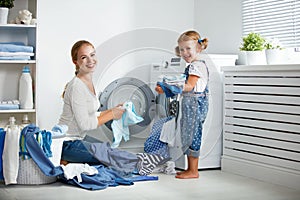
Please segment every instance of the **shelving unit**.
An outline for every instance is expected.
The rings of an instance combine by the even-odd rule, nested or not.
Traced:
[[[22,68],[26,65],[30,67],[32,79],[33,79],[33,89],[37,88],[36,87],[36,67],[37,69],[36,60],[37,44],[36,40],[37,26],[35,25],[8,24],[0,25],[0,42],[22,42],[26,45],[33,46],[35,55],[31,60],[0,60],[0,101],[18,100],[19,80],[22,72]],[[34,98],[34,109],[0,110],[0,127],[4,127],[7,123],[10,116],[14,116],[16,118],[17,122],[21,122],[23,115],[27,114],[31,122],[36,123],[36,112],[35,108],[36,102],[36,98]],[[36,19],[36,0],[14,0],[15,7],[10,10],[10,18],[9,20],[17,16],[17,11],[24,9],[29,9],[33,14]]]

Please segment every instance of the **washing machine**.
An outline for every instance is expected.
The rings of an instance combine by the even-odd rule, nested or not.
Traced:
[[[126,142],[122,140],[119,147],[121,149],[135,153],[144,151],[144,143],[150,134],[153,123],[157,120],[168,115],[168,99],[158,94],[153,90],[161,74],[183,73],[186,64],[179,58],[175,56],[174,51],[179,33],[175,31],[156,28],[143,28],[122,33],[113,37],[97,46],[96,50],[99,62],[93,78],[94,80],[95,89],[100,92],[99,100],[101,104],[99,110],[105,110],[125,101],[129,100],[133,102],[138,115],[142,116],[144,120],[137,124],[129,127],[130,136],[130,140]],[[229,64],[223,64],[222,55],[212,55],[204,54],[203,57],[210,66],[210,109],[204,126],[199,165],[199,169],[220,167],[220,163],[222,150],[222,116],[222,82],[219,66],[234,65],[234,62]],[[91,131],[87,134],[104,141],[113,141],[113,135],[111,129],[110,122]],[[176,162],[176,167],[186,169],[186,157],[180,157]],[[231,61],[234,57],[223,55]]]
[[[126,142],[122,140],[118,148],[135,153],[142,152],[144,151],[144,144],[150,133],[153,123],[157,120],[169,116],[171,112],[170,109],[170,99],[166,98],[164,94],[159,95],[155,90],[156,83],[159,81],[162,74],[166,75],[183,74],[184,68],[180,59],[176,57],[171,57],[171,58],[137,66],[134,69],[123,76],[112,81],[101,91],[99,96],[100,106],[99,111],[106,110],[115,106],[122,102],[129,101],[133,102],[137,115],[142,116],[144,120],[136,124],[129,126],[130,140]],[[110,121],[100,127],[96,131],[92,131],[93,135],[89,131],[89,135],[97,138],[103,141],[113,142],[113,135]],[[150,54],[153,55],[154,51]]]

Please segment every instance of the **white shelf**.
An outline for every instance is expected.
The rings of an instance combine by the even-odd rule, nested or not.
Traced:
[[[14,109],[16,110],[10,109],[12,110],[0,110],[0,113],[4,114],[5,113],[33,113],[37,110],[33,109]]]
[[[32,63],[35,64],[36,62],[36,60],[0,60],[0,64],[28,64]]]
[[[0,28],[15,28],[13,29],[18,28],[36,28],[36,25],[30,25],[16,24],[5,24],[3,25],[4,24],[0,25]]]

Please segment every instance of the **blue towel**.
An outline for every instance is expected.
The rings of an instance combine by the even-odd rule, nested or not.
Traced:
[[[134,105],[132,102],[128,101],[123,104],[123,107],[125,110],[124,114],[123,114],[121,119],[115,120],[114,119],[112,123],[112,127],[114,138],[113,143],[110,147],[114,148],[118,147],[123,137],[125,141],[128,141],[129,139],[129,125],[137,124],[138,123],[144,120],[144,119],[136,114]]]
[[[33,46],[18,45],[11,43],[0,43],[0,52],[28,52],[32,53],[34,49]]]
[[[157,82],[157,86],[158,84],[163,90],[167,98],[172,97],[178,94],[181,94],[182,92],[182,88],[178,86],[174,85],[170,85],[166,83],[162,82]]]
[[[0,56],[0,60],[31,60],[31,57],[29,56]]]

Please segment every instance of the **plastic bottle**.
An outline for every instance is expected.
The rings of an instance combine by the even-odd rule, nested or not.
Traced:
[[[22,129],[31,123],[31,121],[29,119],[27,114],[24,114],[22,120],[20,127],[20,129]]]
[[[33,101],[32,78],[31,78],[29,66],[24,66],[23,71],[22,69],[22,74],[20,78],[19,85],[19,94],[20,108],[23,109],[33,109]]]
[[[19,164],[19,151],[20,145],[19,147],[20,130],[19,126],[15,123],[16,121],[15,117],[10,117],[9,119],[9,123],[5,128],[6,133],[5,138],[3,152],[2,159],[3,157],[3,175],[5,180],[5,184],[15,184],[17,183],[17,179]]]

